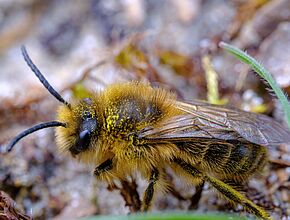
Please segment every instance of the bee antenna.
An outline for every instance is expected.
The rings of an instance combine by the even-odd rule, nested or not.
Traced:
[[[14,138],[11,141],[8,145],[7,148],[7,152],[10,152],[17,142],[23,138],[24,137],[34,132],[45,128],[54,127],[63,126],[61,127],[66,127],[66,124],[61,122],[55,121],[50,121],[52,122],[47,122],[39,124],[36,125],[32,127],[25,130],[19,134]]]
[[[62,98],[60,94],[56,91],[55,90],[49,83],[40,71],[33,62],[29,56],[25,47],[26,46],[21,46],[22,55],[23,55],[25,61],[30,68],[35,74],[46,89],[59,101],[63,103],[69,107],[70,107],[70,104]]]

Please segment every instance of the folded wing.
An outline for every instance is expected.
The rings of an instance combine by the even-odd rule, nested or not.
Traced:
[[[246,140],[256,144],[267,146],[272,146],[284,143],[290,143],[290,131],[276,121],[265,115],[242,111],[237,109],[214,105],[198,101],[194,101],[189,103],[181,102],[176,102],[176,107],[185,113],[174,117],[173,117],[156,128],[146,128],[139,133],[139,137],[148,141],[157,142],[180,141],[189,141],[195,138],[210,138],[226,140]]]

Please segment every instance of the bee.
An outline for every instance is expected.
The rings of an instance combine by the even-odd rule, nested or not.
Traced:
[[[138,171],[144,179],[148,179],[148,185],[144,193],[141,210],[148,211],[152,204],[155,193],[158,189],[166,188],[165,168],[170,167],[181,178],[186,182],[199,187],[206,181],[228,200],[234,204],[241,204],[246,210],[263,219],[270,219],[270,215],[263,209],[248,199],[237,190],[237,186],[241,186],[254,174],[261,172],[268,159],[268,147],[277,144],[290,142],[290,132],[279,123],[267,116],[243,111],[237,109],[213,105],[199,101],[183,102],[177,100],[174,94],[160,88],[153,88],[149,84],[137,82],[130,82],[110,85],[103,91],[91,93],[90,97],[79,100],[66,101],[49,83],[32,61],[24,47],[21,47],[22,53],[25,61],[46,89],[62,104],[57,111],[57,120],[38,124],[24,131],[15,137],[7,146],[7,152],[11,151],[17,142],[25,136],[38,130],[50,127],[56,127],[56,141],[58,149],[62,152],[71,156],[81,162],[95,165],[94,176],[111,184],[113,180],[124,180]]]

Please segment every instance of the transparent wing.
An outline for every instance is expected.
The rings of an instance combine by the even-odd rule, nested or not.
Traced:
[[[182,142],[186,141],[188,142],[193,140],[202,139],[209,139],[232,140],[243,139],[238,133],[230,129],[225,126],[213,123],[209,124],[205,124],[201,123],[200,119],[190,114],[187,113],[173,117],[169,120],[161,124],[158,128],[148,127],[140,132],[138,136],[139,138],[144,139],[148,142],[152,141],[152,143],[169,142]]]
[[[185,113],[177,116],[176,116],[165,122],[156,128],[147,128],[140,132],[139,137],[145,139],[159,142],[166,141],[190,141],[190,139],[199,138],[210,138],[226,140],[234,139],[238,140],[243,139],[259,145],[271,146],[283,143],[290,143],[290,131],[277,122],[267,116],[243,111],[237,109],[214,105],[198,101],[194,101],[189,103],[181,102],[177,102],[177,107]]]

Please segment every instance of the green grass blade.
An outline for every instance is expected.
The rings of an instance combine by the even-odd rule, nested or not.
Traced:
[[[95,216],[86,218],[82,218],[82,220],[233,220],[231,219],[240,220],[244,220],[248,219],[245,217],[241,217],[237,215],[233,215],[217,213],[202,214],[190,213],[150,213],[148,214],[135,214],[123,216]]]
[[[224,49],[228,52],[232,54],[240,60],[245,63],[251,66],[252,69],[261,77],[266,80],[273,90],[280,101],[284,110],[288,126],[290,129],[290,105],[288,100],[287,97],[282,90],[278,85],[270,73],[257,61],[252,57],[245,52],[233,46],[223,42],[222,41],[219,45],[219,46]]]

